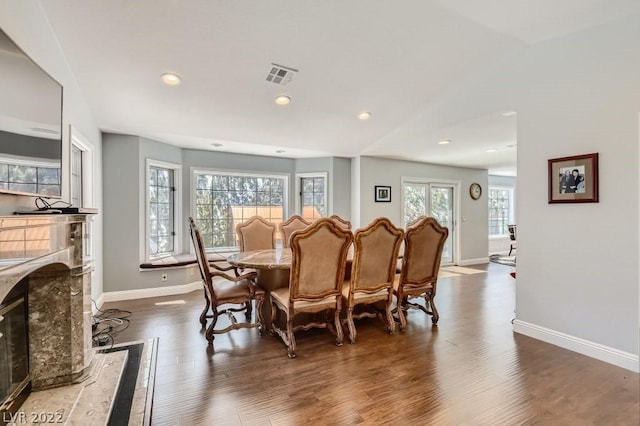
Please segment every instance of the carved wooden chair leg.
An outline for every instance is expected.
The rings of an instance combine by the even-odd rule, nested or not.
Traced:
[[[395,330],[395,320],[393,316],[391,304],[389,302],[386,307],[386,311],[387,329],[389,333],[390,334],[394,334]]]
[[[406,330],[407,323],[405,314],[405,310],[404,306],[399,304],[397,308],[398,317],[400,322],[400,331],[403,332]],[[404,300],[406,301],[406,297]]]
[[[295,358],[296,356],[295,352],[296,348],[296,343],[293,328],[293,318],[287,314],[287,323],[288,357],[291,358]]]
[[[218,311],[214,309],[213,314],[212,321],[211,323],[207,329],[206,334],[206,338],[209,343],[212,344],[215,337],[214,336],[214,328],[217,322],[218,316]]]
[[[336,345],[339,346],[343,346],[344,336],[340,320],[340,310],[336,309],[334,313],[334,321],[336,329]],[[354,334],[354,338],[355,340],[355,336]],[[355,326],[354,329],[355,331]]]
[[[429,298],[429,304],[431,309],[432,315],[432,322],[434,325],[438,323],[439,318],[439,314],[435,305],[434,301],[434,297],[432,294]]]
[[[353,319],[353,309],[351,306],[347,311],[347,324],[349,332],[350,343],[355,345],[356,341],[356,330],[355,325]]]
[[[199,320],[203,328],[205,327],[207,320],[207,316],[209,309],[211,305],[210,301],[205,292],[205,307],[202,312],[199,318]]]
[[[264,333],[265,324],[265,320],[263,315],[262,308],[264,301],[262,297],[256,299],[256,304],[257,320],[260,325],[259,326],[259,331],[260,335],[263,335]]]

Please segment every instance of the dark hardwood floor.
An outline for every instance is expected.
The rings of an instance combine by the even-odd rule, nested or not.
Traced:
[[[565,425],[640,425],[639,375],[629,371],[512,332],[515,281],[509,274],[511,267],[490,264],[478,267],[486,272],[439,278],[436,302],[441,316],[437,328],[424,313],[412,309],[408,315],[408,331],[403,334],[388,335],[381,321],[374,319],[357,321],[358,343],[335,347],[333,336],[325,329],[297,333],[297,358],[288,360],[286,347],[278,337],[259,336],[257,329],[244,329],[216,336],[214,350],[208,346],[198,320],[203,304],[202,291],[183,295],[105,304],[102,309],[117,308],[133,311],[130,327],[116,337],[117,343],[159,336],[159,346],[152,423],[156,425],[273,425],[325,424],[338,425],[363,424],[507,425],[524,424]],[[159,304],[174,301],[178,304]]]

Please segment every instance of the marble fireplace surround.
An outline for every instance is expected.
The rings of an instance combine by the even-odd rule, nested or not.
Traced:
[[[32,215],[0,216],[0,303],[12,289],[23,280],[27,281],[28,295],[29,371],[32,389],[36,391],[79,382],[89,372],[94,354],[91,343],[91,277],[92,261],[84,255],[84,239],[87,215],[56,215]]]

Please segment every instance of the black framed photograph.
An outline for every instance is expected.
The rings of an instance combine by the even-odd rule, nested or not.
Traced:
[[[598,181],[598,153],[588,154],[558,158],[548,160],[548,203],[580,203],[599,202]]]
[[[391,186],[375,186],[375,202],[391,202]]]

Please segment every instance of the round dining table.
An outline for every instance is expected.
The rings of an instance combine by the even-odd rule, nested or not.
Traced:
[[[290,248],[277,247],[273,249],[258,250],[234,253],[227,257],[227,262],[232,265],[241,268],[246,268],[255,269],[257,273],[257,285],[264,290],[266,294],[262,309],[266,329],[271,330],[271,307],[270,292],[276,289],[288,286],[292,255]]]
[[[265,326],[267,330],[271,330],[271,303],[270,294],[273,290],[284,287],[288,287],[292,257],[291,248],[278,247],[274,249],[268,249],[240,252],[234,253],[227,257],[227,262],[232,265],[241,268],[246,268],[255,269],[257,273],[257,285],[266,292],[265,302],[262,309],[265,321]],[[353,246],[351,246],[347,258],[347,268],[346,275],[350,276],[351,262],[353,255]]]

